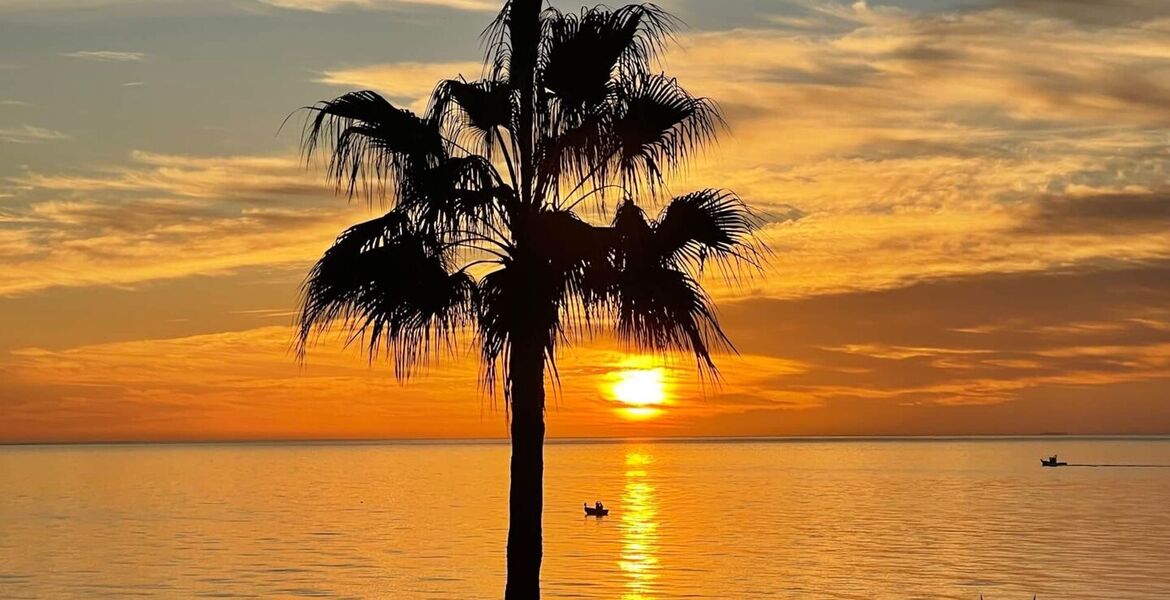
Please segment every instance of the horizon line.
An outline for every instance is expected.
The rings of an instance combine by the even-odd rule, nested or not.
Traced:
[[[553,437],[546,438],[546,444],[588,444],[640,442],[689,443],[713,441],[741,443],[779,441],[855,441],[922,440],[984,440],[1057,438],[1076,439],[1125,438],[1138,440],[1145,439],[1153,440],[1170,438],[1170,432],[1152,433],[1093,433],[1039,432],[1033,433],[946,434],[805,434],[689,436],[609,436]],[[142,439],[110,440],[0,441],[0,447],[51,446],[181,445],[380,445],[503,444],[509,441],[510,437],[440,438],[289,438],[239,438],[154,440]]]

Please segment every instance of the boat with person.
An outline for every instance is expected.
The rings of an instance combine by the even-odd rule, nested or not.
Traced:
[[[1042,458],[1041,461],[1043,467],[1053,467],[1066,466],[1069,464],[1067,462],[1059,461],[1058,456],[1055,454],[1047,458]]]
[[[586,502],[584,505],[585,516],[593,516],[600,517],[608,515],[609,511],[600,501],[597,501],[593,507],[589,506]]]

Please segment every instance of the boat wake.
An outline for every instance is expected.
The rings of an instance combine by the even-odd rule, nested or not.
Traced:
[[[1074,467],[1107,468],[1170,468],[1170,464],[1092,464],[1070,463],[1063,466]]]

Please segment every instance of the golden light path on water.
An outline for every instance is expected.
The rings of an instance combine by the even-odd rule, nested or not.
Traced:
[[[653,463],[653,456],[643,452],[631,451],[626,454],[626,481],[622,497],[622,510],[620,515],[622,536],[622,549],[618,565],[626,579],[622,600],[652,600],[655,596],[655,581],[658,577],[658,525],[656,521],[657,507],[654,486],[648,481],[646,468]]]

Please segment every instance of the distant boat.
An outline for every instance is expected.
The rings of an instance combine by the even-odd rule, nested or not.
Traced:
[[[584,505],[584,509],[586,516],[607,516],[609,512],[609,509],[602,507],[592,507],[586,504]]]
[[[1041,461],[1043,467],[1052,467],[1067,466],[1068,462],[1059,461],[1057,456],[1055,454],[1046,459],[1042,458]]]

